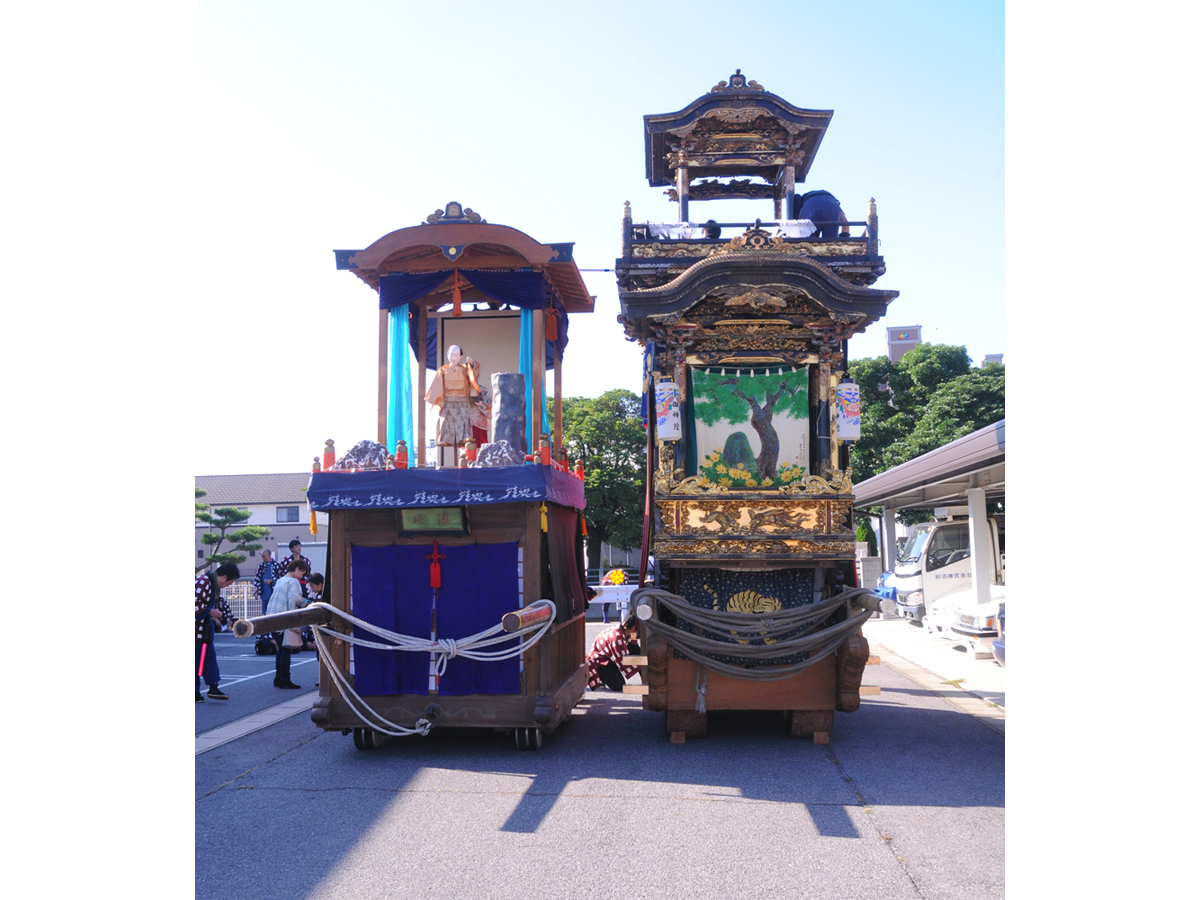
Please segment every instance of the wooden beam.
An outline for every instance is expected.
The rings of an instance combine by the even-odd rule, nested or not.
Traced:
[[[647,655],[627,655],[622,658],[621,665],[636,666],[640,666],[649,665],[649,660]]]
[[[859,692],[860,696],[865,696],[880,695],[882,690],[880,686],[875,686],[861,685],[859,688]]]
[[[624,684],[622,690],[624,694],[649,694],[649,686],[645,685],[638,685]]]

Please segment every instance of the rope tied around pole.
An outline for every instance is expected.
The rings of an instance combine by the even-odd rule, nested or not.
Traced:
[[[692,605],[682,597],[658,588],[641,588],[631,598],[635,606],[651,599],[682,621],[708,632],[709,636],[666,624],[655,616],[643,620],[648,630],[657,635],[684,657],[697,663],[697,711],[703,711],[705,678],[701,681],[701,667],[726,676],[753,681],[779,681],[793,676],[837,652],[844,640],[872,616],[872,609],[849,610],[852,601],[859,596],[873,593],[864,589],[851,589],[820,603],[764,614],[720,612]],[[807,659],[781,666],[777,660],[807,652]],[[829,619],[840,608],[847,608],[847,618],[841,622],[829,624]],[[717,658],[716,654],[733,659],[733,663]]]
[[[555,623],[556,605],[550,599],[539,599],[525,608],[548,607],[551,614],[544,621],[510,633],[504,631],[499,624],[470,636],[456,639],[444,638],[433,641],[402,634],[374,625],[324,602],[313,602],[310,606],[323,608],[340,619],[390,643],[382,643],[343,633],[323,625],[314,626],[317,651],[339,692],[364,725],[389,736],[427,735],[437,723],[425,717],[417,718],[412,729],[392,722],[375,711],[351,686],[346,676],[335,663],[327,641],[333,638],[353,645],[383,650],[432,653],[437,655],[436,671],[439,677],[444,674],[448,660],[459,656],[479,661],[500,661],[518,656],[544,636]],[[515,640],[517,645],[501,649],[488,649]]]

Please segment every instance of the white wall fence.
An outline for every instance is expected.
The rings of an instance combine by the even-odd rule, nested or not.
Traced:
[[[252,618],[262,614],[261,601],[256,597],[253,579],[243,578],[225,587],[221,592],[221,596],[228,603],[235,618]]]

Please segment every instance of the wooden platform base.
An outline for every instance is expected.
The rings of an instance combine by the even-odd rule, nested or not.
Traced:
[[[707,713],[703,713],[692,710],[669,710],[665,713],[665,721],[666,731],[671,739],[672,743],[683,743],[683,738],[689,737],[694,738],[706,737],[707,731]],[[682,739],[676,740],[676,735],[681,735]]]
[[[389,721],[405,727],[413,727],[430,703],[437,704],[441,711],[438,728],[539,728],[546,734],[553,732],[569,715],[584,693],[587,681],[586,665],[579,665],[565,681],[552,693],[541,695],[402,695],[365,697],[366,702],[380,715]],[[310,716],[314,724],[328,731],[362,726],[362,721],[339,693],[336,697],[318,697]]]
[[[786,713],[785,718],[787,732],[790,737],[801,738],[812,738],[815,744],[828,744],[833,722],[833,711],[791,710]]]

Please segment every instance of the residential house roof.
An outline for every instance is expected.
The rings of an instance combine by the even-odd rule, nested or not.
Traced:
[[[205,491],[206,495],[196,499],[212,507],[278,503],[297,504],[306,503],[305,495],[311,472],[292,473],[220,475],[195,476],[195,486]]]

